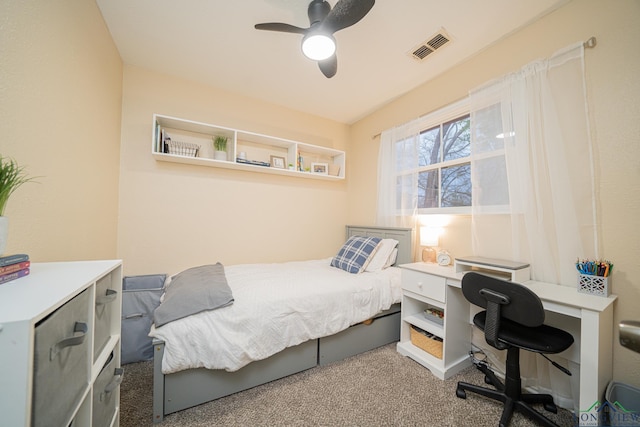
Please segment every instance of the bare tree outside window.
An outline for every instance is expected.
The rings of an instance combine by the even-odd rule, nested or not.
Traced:
[[[422,169],[418,175],[418,208],[427,208],[471,206],[470,145],[471,136],[469,114],[421,132],[418,150],[418,166]]]

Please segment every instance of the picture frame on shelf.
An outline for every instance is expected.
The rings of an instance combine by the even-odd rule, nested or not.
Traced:
[[[312,163],[311,166],[311,172],[315,174],[319,174],[328,175],[328,163]]]
[[[284,157],[271,155],[270,157],[270,161],[271,167],[282,169],[286,169],[287,167],[286,160]]]

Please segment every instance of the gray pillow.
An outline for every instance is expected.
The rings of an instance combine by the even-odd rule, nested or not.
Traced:
[[[224,307],[233,303],[233,297],[232,292],[227,282],[223,266],[220,262],[213,265],[205,265],[188,269],[174,276],[164,295],[164,300],[154,312],[155,327],[159,327],[172,321],[205,311]]]

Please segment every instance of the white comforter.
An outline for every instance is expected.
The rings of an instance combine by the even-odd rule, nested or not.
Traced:
[[[272,264],[246,264],[225,267],[226,277],[234,297],[234,303],[226,307],[193,315],[167,324],[159,328],[151,327],[150,336],[165,341],[165,351],[161,370],[166,374],[186,369],[202,367],[235,371],[253,361],[264,359],[286,348],[309,340],[331,335],[372,317],[401,299],[400,270],[392,267],[377,273],[366,272],[355,275],[330,266],[330,259]]]

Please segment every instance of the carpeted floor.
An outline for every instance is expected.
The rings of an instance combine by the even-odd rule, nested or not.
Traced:
[[[445,381],[441,381],[419,364],[397,352],[394,343],[357,356],[325,366],[318,367],[239,393],[166,416],[161,427],[188,426],[450,426],[497,426],[502,410],[501,404],[470,393],[463,399],[456,398],[455,389],[458,380],[484,385],[484,375],[473,366]],[[120,426],[125,427],[152,426],[152,361],[125,365],[125,374],[121,389],[121,409]],[[544,413],[561,426],[574,426],[572,414],[560,408],[558,414]],[[512,427],[537,425],[516,412],[511,422]]]

